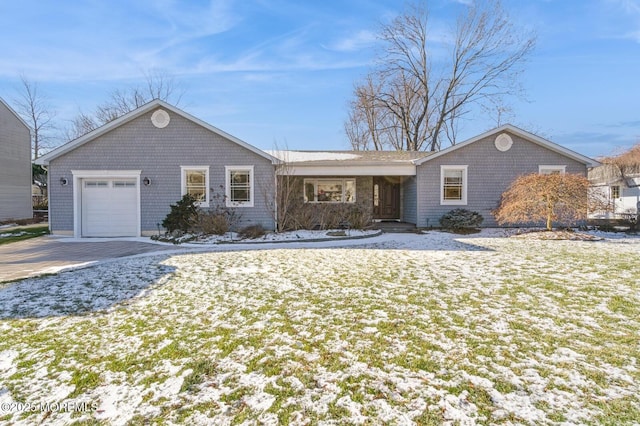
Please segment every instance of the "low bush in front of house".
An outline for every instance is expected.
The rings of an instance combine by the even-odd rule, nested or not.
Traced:
[[[198,200],[191,196],[186,195],[172,206],[170,211],[160,225],[167,231],[162,235],[158,235],[151,238],[158,241],[171,242],[177,244],[216,235],[223,236],[229,233],[237,232],[240,239],[254,239],[266,235],[266,230],[260,225],[249,224],[240,230],[241,215],[235,209],[227,207],[224,203],[224,197],[212,196],[215,206],[206,208],[198,207]],[[359,230],[368,228],[372,222],[372,212],[363,203],[298,203],[287,208],[288,224],[287,228],[280,231],[312,230],[355,229]]]
[[[337,204],[329,203],[325,204],[319,203],[301,203],[290,208],[291,220],[291,229],[286,230],[324,230],[348,228],[351,229],[364,229],[371,225],[372,221],[371,212],[363,204],[335,203]]]
[[[160,225],[166,230],[165,234],[151,237],[155,240],[178,244],[213,235],[222,236],[237,229],[241,216],[236,210],[225,206],[223,197],[213,196],[215,206],[206,208],[198,207],[196,198],[187,194],[182,197],[176,204],[171,205],[171,209]]]
[[[243,239],[256,239],[262,237],[266,234],[266,231],[262,225],[258,224],[259,225],[250,225],[245,227],[238,231],[238,235]]]
[[[441,217],[439,221],[442,228],[448,229],[453,231],[468,230],[478,228],[482,223],[484,219],[478,212],[468,210],[466,209],[458,208],[450,211]]]
[[[223,235],[229,232],[231,226],[228,215],[223,213],[206,210],[199,210],[197,216],[197,224],[196,228],[202,233],[208,235]]]
[[[170,211],[162,222],[162,227],[166,229],[168,234],[176,236],[180,236],[190,231],[196,223],[198,214],[196,203],[197,201],[194,197],[186,193],[177,203],[170,206]]]
[[[196,223],[192,230],[193,233],[208,235],[224,235],[231,231],[236,231],[239,223],[241,219],[241,215],[235,209],[229,208],[221,204],[217,204],[214,208],[199,208],[197,211]]]

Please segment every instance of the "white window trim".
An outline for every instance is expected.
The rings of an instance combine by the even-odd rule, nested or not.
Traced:
[[[205,207],[209,206],[210,200],[209,178],[210,174],[210,166],[180,166],[181,170],[181,195],[183,196],[187,193],[186,182],[186,171],[190,171],[195,170],[200,171],[205,170],[205,201],[195,203],[196,205],[201,207]]]
[[[468,179],[467,180],[468,170],[468,165],[441,165],[440,182],[440,205],[467,205]],[[462,200],[444,200],[444,185],[445,171],[449,170],[462,170]]]
[[[254,191],[254,165],[248,166],[225,166],[225,201],[227,207],[254,207],[255,192]],[[250,200],[247,202],[235,202],[231,201],[231,171],[249,171],[250,195]]]
[[[543,171],[552,171],[550,172],[558,171],[562,174],[565,174],[566,170],[566,165],[539,165],[539,174],[543,174]]]
[[[111,180],[119,178],[136,180],[137,200],[137,228],[136,232],[137,236],[141,236],[141,213],[140,180],[141,170],[71,170],[73,181],[73,201],[74,223],[74,238],[82,238],[82,180],[90,178]]]
[[[615,200],[621,199],[623,198],[623,194],[621,185],[613,185],[609,186],[609,198]],[[619,197],[614,197],[614,188],[617,188],[618,196]]]
[[[357,181],[355,177],[349,178],[309,178],[303,180],[303,200],[306,195],[305,189],[308,182],[314,182],[314,186],[320,182],[336,181],[340,181],[343,188],[342,197],[341,201],[322,201],[310,200],[304,202],[306,203],[329,204],[352,204],[356,203],[357,189]],[[354,188],[353,201],[345,201],[345,193],[344,189],[346,186],[346,181],[354,181]],[[317,188],[314,189],[314,194],[317,194]]]

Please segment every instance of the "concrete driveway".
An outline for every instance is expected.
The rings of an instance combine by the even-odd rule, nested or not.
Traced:
[[[99,261],[149,253],[176,250],[176,246],[158,244],[127,239],[118,240],[108,239],[101,240],[97,239],[83,240],[44,236],[13,243],[0,245],[0,282],[30,277],[48,273],[53,273],[68,267],[86,265]]]

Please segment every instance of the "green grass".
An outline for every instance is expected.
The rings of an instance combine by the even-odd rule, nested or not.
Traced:
[[[586,424],[632,424],[640,422],[637,360],[640,356],[637,337],[640,333],[639,307],[640,274],[620,266],[620,260],[636,253],[639,245],[488,240],[475,241],[488,251],[438,253],[429,251],[345,249],[335,250],[281,250],[195,254],[173,257],[163,262],[177,269],[173,275],[161,275],[148,294],[104,311],[33,318],[0,320],[0,353],[14,369],[1,378],[14,400],[45,399],[52,394],[89,401],[118,397],[124,405],[131,400],[140,408],[121,424],[189,424],[206,421],[213,423],[351,423],[357,411],[367,424],[402,423],[407,417],[417,424],[440,424],[452,418],[446,407],[473,424],[529,423],[522,414],[494,397],[514,398],[537,409],[535,423],[558,424],[569,420]],[[157,260],[141,259],[116,265],[121,280],[150,268]],[[75,413],[74,422],[90,424],[96,420],[93,413]],[[49,421],[63,423],[71,421],[59,413],[51,413]],[[61,299],[80,289],[59,289]],[[26,415],[34,424],[42,420],[35,412]],[[17,415],[2,420],[15,423]],[[104,281],[103,288],[118,284]],[[55,286],[55,276],[45,280]]]
[[[186,376],[180,390],[181,392],[188,391],[195,391],[197,386],[204,382],[207,377],[213,377],[216,373],[216,366],[210,359],[200,359],[193,362],[188,363],[186,367],[192,370],[190,374]]]
[[[49,229],[47,224],[43,226],[39,226],[19,228],[14,228],[10,230],[0,231],[0,245],[13,243],[14,242],[25,240],[49,234]],[[11,235],[9,236],[2,236],[4,235]]]
[[[77,396],[82,394],[87,391],[93,389],[99,385],[100,381],[100,375],[93,371],[82,369],[84,370],[76,370],[73,374],[70,383],[75,385],[75,389],[69,394],[69,398],[73,398]]]

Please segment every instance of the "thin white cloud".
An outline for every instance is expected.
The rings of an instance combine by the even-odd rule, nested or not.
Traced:
[[[127,8],[113,7],[99,3],[74,7],[64,6],[38,11],[28,4],[11,11],[41,28],[36,33],[23,26],[13,25],[6,30],[22,41],[19,45],[8,39],[0,40],[0,49],[3,53],[0,75],[11,79],[22,73],[38,81],[114,81],[139,79],[143,70],[160,69],[175,75],[194,75],[221,72],[242,72],[258,74],[263,73],[349,69],[366,65],[369,61],[365,49],[376,37],[368,31],[357,31],[352,37],[341,39],[335,38],[330,50],[322,45],[322,40],[330,40],[334,34],[328,31],[324,21],[312,19],[301,26],[262,40],[258,36],[255,44],[239,42],[236,49],[227,45],[216,48],[216,43],[235,42],[231,36],[225,39],[223,33],[233,31],[242,23],[241,38],[251,39],[252,19],[260,18],[255,9],[233,0],[209,0],[206,4],[173,0],[148,0],[128,4]],[[46,24],[39,25],[37,19],[46,19]],[[8,19],[0,17],[0,23],[10,23]]]
[[[640,0],[608,0],[606,7],[612,4],[617,6],[619,13],[616,19],[616,28],[624,32],[616,35],[622,38],[634,40],[640,44]]]
[[[221,72],[232,72],[255,73],[263,72],[272,73],[302,71],[335,70],[363,66],[369,63],[368,57],[362,59],[362,55],[352,54],[346,55],[341,51],[328,50],[318,43],[313,28],[303,27],[263,41],[256,45],[244,50],[225,55],[218,54],[214,51],[208,51],[194,63],[188,66],[181,66],[181,73],[190,74],[201,74]]]
[[[172,0],[165,0],[152,3],[153,12],[169,25],[169,31],[163,31],[168,37],[165,46],[170,46],[186,42],[193,39],[222,33],[234,27],[242,19],[233,11],[233,2],[229,0],[211,0],[206,7],[200,6],[191,2]]]
[[[629,33],[629,37],[635,39],[639,44],[640,42],[640,30],[637,31]]]
[[[138,78],[142,70],[154,68],[165,69],[169,72],[178,66],[187,66],[192,60],[189,55],[196,57],[201,55],[201,39],[233,29],[242,19],[235,11],[231,0],[212,0],[206,3],[182,2],[175,0],[155,0],[129,3],[127,9],[99,3],[40,10],[27,4],[10,12],[37,27],[37,32],[29,26],[13,24],[10,20],[0,18],[0,23],[12,37],[0,39],[0,49],[3,53],[3,60],[0,66],[0,75],[11,77],[22,73],[40,81],[89,80],[114,80]]]
[[[640,14],[640,1],[636,0],[617,0],[626,11],[630,13]]]
[[[345,38],[340,39],[326,45],[323,45],[326,49],[341,52],[351,52],[371,47],[376,40],[376,34],[367,30],[360,30],[354,34]]]

